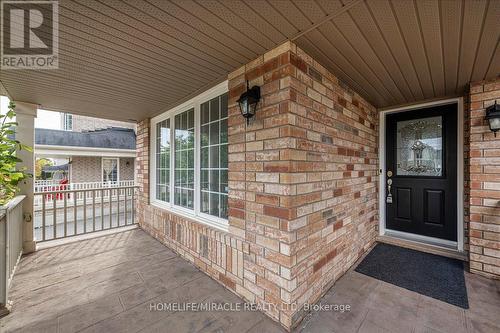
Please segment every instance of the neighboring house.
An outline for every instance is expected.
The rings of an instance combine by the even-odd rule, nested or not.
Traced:
[[[102,182],[117,182],[134,179],[135,149],[136,140],[135,129],[135,124],[62,113],[43,111],[39,115],[38,126],[35,130],[35,150],[36,158],[48,158],[55,162],[55,165],[42,166],[41,179],[37,179],[41,185],[41,180],[51,179],[55,180],[66,179],[71,183]]]

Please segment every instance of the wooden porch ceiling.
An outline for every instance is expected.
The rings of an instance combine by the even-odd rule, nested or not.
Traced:
[[[494,77],[500,73],[500,1],[492,0],[292,0],[203,0],[60,0],[59,5],[59,70],[2,70],[0,77],[3,87],[13,99],[40,104],[43,108],[121,120],[138,120],[155,115],[224,79],[228,73],[288,39],[293,41],[377,107],[386,107],[420,100],[461,94],[468,82]]]

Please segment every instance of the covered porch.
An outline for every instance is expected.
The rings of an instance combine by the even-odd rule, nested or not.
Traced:
[[[179,330],[281,330],[269,318],[286,330],[333,331],[496,331],[500,325],[492,314],[499,311],[500,245],[500,141],[486,117],[500,101],[500,1],[400,1],[382,0],[322,1],[88,1],[66,0],[58,2],[58,69],[14,70],[2,68],[0,90],[17,104],[18,140],[34,146],[34,120],[40,108],[137,123],[135,182],[120,188],[71,190],[42,193],[39,201],[31,179],[23,182],[22,242],[23,258],[10,285],[14,311],[1,322],[7,328],[47,327],[48,331],[121,329],[162,331],[179,324]],[[458,260],[465,278],[470,308],[465,310],[352,271],[377,243],[389,243]],[[93,208],[69,211],[77,221],[81,214],[93,231],[110,217],[109,228],[138,223],[139,229],[38,251],[36,234],[75,236],[77,223],[69,224],[67,209],[71,199]],[[176,301],[235,300],[237,296],[249,304],[259,305],[262,312],[197,313],[152,311],[145,307],[151,299]],[[306,310],[310,305],[324,301],[336,303],[344,300],[357,306],[357,312],[328,314]],[[33,172],[34,155],[21,151],[19,166]],[[36,220],[35,208],[51,208],[65,213]],[[69,300],[64,291],[78,287],[79,281],[90,289]],[[252,90],[256,101],[253,115],[245,105]],[[53,306],[53,312],[37,313],[42,304]],[[47,276],[48,285],[33,279],[38,273]],[[29,310],[16,313],[16,299]],[[61,234],[54,221],[61,216]],[[373,314],[378,308],[385,310],[380,317]],[[409,326],[398,326],[402,316]]]
[[[159,242],[139,229],[109,235],[42,250],[24,257],[21,262],[12,287],[13,311],[10,315],[0,320],[1,332],[169,332],[173,331],[182,332],[286,332],[280,326],[259,311],[207,311],[191,312],[176,308],[167,309],[167,304],[179,304],[194,303],[199,305],[212,303],[229,304],[234,308],[242,304],[242,300]],[[313,311],[293,332],[466,332],[494,332],[499,330],[497,316],[500,310],[500,282],[466,273],[466,281],[469,294],[470,309],[465,310],[358,273],[351,268],[321,300],[320,304],[350,305],[349,311]]]

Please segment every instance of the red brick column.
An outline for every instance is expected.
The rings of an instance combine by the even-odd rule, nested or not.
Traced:
[[[305,314],[300,310],[303,304],[316,302],[329,288],[374,242],[378,218],[377,214],[378,114],[376,109],[292,43],[286,43],[229,75],[230,103],[229,133],[230,231],[250,243],[250,253],[246,258],[245,267],[251,274],[244,280],[257,294],[256,299],[281,305],[285,310],[269,313],[286,327],[293,327]],[[247,126],[235,101],[245,89],[246,80],[261,87],[262,101],[255,118]]]
[[[469,202],[469,235],[470,271],[491,277],[500,278],[500,135],[495,136],[489,129],[488,124],[484,119],[486,107],[494,104],[495,100],[500,104],[500,76],[496,80],[474,83],[470,84],[470,92],[468,98],[469,113],[470,133],[469,143],[470,147],[469,156],[470,193]]]
[[[137,191],[136,211],[138,223],[145,221],[144,215],[146,212],[145,208],[149,203],[149,173],[150,153],[149,148],[150,120],[148,117],[137,124],[136,145],[136,169],[135,182],[139,187]]]
[[[296,116],[290,112],[290,101],[291,95],[290,78],[296,74],[297,69],[291,62],[291,56],[295,49],[293,44],[287,43],[263,55],[229,75],[229,215],[230,233],[239,236],[250,244],[250,252],[245,258],[245,286],[256,295],[255,301],[277,304],[266,313],[286,327],[293,325],[290,294],[296,289],[297,280],[290,275],[295,262],[290,252],[290,246],[295,240],[296,234],[288,228],[290,221],[296,218],[296,207],[290,204],[290,197],[296,194],[296,187],[289,175],[294,157],[290,153],[296,144],[290,129],[295,124]],[[256,85],[261,88],[261,100],[255,117],[247,124],[241,114],[236,101],[246,88],[246,80],[250,82],[250,87]]]

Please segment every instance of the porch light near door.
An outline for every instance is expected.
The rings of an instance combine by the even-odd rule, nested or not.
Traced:
[[[254,86],[249,90],[249,84],[247,80],[247,87],[246,92],[243,93],[237,101],[239,105],[242,116],[246,118],[248,124],[250,118],[252,118],[255,114],[258,103],[260,99],[260,87]]]
[[[490,106],[486,109],[486,114],[485,118],[488,122],[489,124],[490,130],[494,132],[496,138],[496,132],[500,130],[500,104],[499,106],[495,100],[495,104]]]

